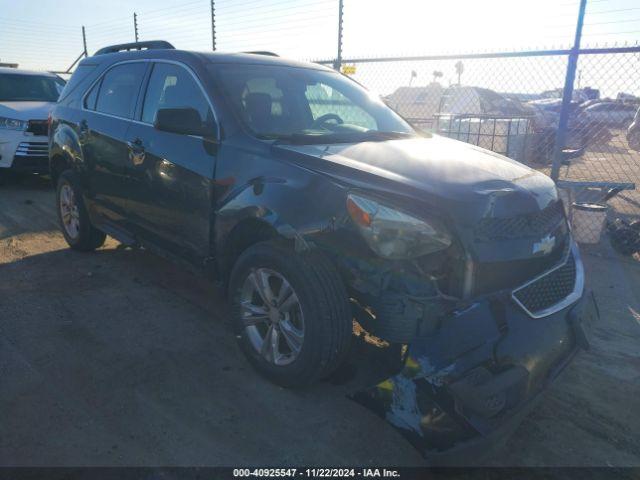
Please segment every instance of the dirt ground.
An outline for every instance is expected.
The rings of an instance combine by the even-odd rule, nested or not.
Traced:
[[[282,465],[293,464],[354,465],[421,465],[421,456],[388,424],[345,397],[339,387],[325,383],[304,391],[290,391],[273,386],[253,372],[237,348],[227,320],[227,307],[211,285],[202,279],[149,253],[121,248],[112,239],[95,254],[70,252],[56,226],[53,193],[42,179],[34,178],[0,187],[0,461],[1,466],[84,465]],[[595,290],[602,317],[598,324],[590,326],[592,349],[579,355],[505,447],[489,456],[487,465],[541,466],[640,466],[640,262],[605,251],[584,254],[590,285]]]

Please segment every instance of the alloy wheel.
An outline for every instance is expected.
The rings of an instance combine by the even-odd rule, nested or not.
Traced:
[[[265,268],[258,268],[250,271],[242,287],[240,298],[240,313],[246,334],[252,346],[267,362],[279,366],[289,365],[299,356],[304,340],[304,317],[298,296],[288,281],[279,273],[273,270]]]
[[[77,239],[80,232],[80,220],[78,207],[73,189],[70,185],[65,183],[61,186],[60,191],[59,205],[63,227],[70,238]]]

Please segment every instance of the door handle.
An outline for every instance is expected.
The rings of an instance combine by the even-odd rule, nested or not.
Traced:
[[[133,164],[137,166],[143,164],[145,159],[145,149],[143,145],[141,140],[137,138],[136,140],[126,142],[129,150],[129,157]]]

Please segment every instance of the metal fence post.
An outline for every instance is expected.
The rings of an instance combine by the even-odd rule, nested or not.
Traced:
[[[338,4],[339,9],[338,16],[338,35],[337,56],[333,66],[335,70],[340,70],[342,62],[343,23],[343,0],[339,0],[339,6]]]
[[[133,17],[134,21],[134,26],[135,42],[138,43],[139,39],[138,28],[137,15],[134,11]]]
[[[211,3],[211,21],[212,43],[212,50],[215,51],[216,49],[216,41],[215,20],[215,1],[211,0],[210,5]]]
[[[84,56],[87,57],[88,55],[87,44],[86,37],[86,33],[85,26],[82,26],[82,36],[83,42]]]
[[[554,181],[558,181],[560,167],[562,160],[562,153],[566,139],[570,107],[573,95],[573,89],[580,49],[581,38],[587,0],[581,0],[579,10],[573,47],[569,54],[564,88],[563,91],[562,103],[558,126],[553,152],[553,162],[551,172],[551,177]]]

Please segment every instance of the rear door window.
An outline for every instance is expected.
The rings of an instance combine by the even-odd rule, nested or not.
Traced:
[[[142,121],[149,124],[153,124],[158,110],[165,108],[193,108],[198,111],[203,122],[212,119],[212,112],[206,97],[192,75],[182,66],[166,63],[155,63],[148,85],[144,101],[142,115]]]
[[[97,98],[95,110],[99,112],[108,114],[124,118],[133,118],[136,101],[145,72],[146,68],[146,64],[141,62],[118,65],[108,71],[103,77]]]

